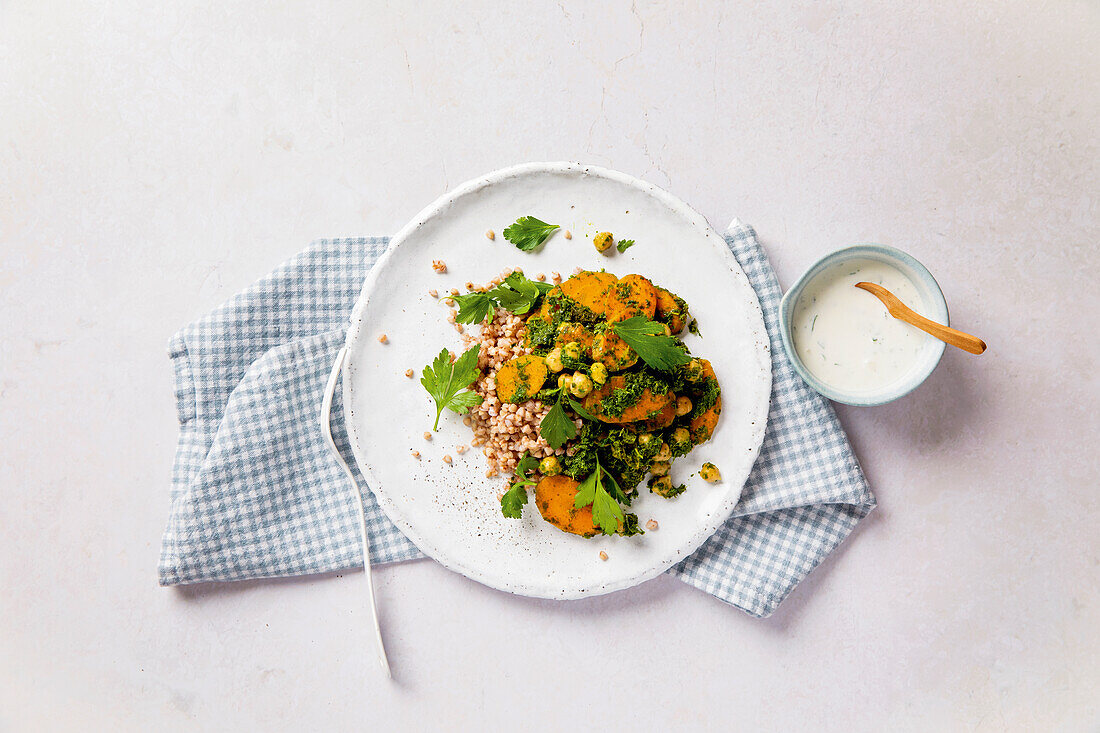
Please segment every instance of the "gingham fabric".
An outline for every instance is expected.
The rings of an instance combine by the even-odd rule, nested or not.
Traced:
[[[321,240],[227,303],[181,331],[171,341],[180,432],[168,521],[158,570],[161,585],[308,574],[346,569],[362,564],[354,494],[338,464],[329,456],[317,419],[326,379],[344,338],[346,323],[368,269],[387,246],[388,238]],[[761,452],[733,516],[697,552],[668,572],[755,616],[767,616],[814,567],[845,538],[876,504],[844,433],[827,401],[808,388],[789,366],[778,336],[779,285],[752,228],[734,221],[725,238],[759,295],[771,341],[773,388],[769,422]],[[422,557],[416,547],[388,522],[359,474],[374,564]],[[338,388],[332,417],[333,436],[349,465],[355,466],[343,424]]]

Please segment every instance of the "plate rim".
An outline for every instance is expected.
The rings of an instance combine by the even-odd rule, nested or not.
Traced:
[[[355,462],[383,513],[420,551],[448,569],[491,588],[526,597],[572,600],[609,593],[633,587],[658,576],[699,550],[729,518],[744,492],[744,488],[761,450],[770,411],[774,374],[769,337],[758,295],[743,268],[722,237],[703,216],[684,201],[656,185],[620,171],[577,162],[530,162],[502,168],[469,180],[442,194],[424,208],[392,237],[385,251],[371,267],[365,278],[353,309],[344,342],[347,357],[341,368],[341,393],[349,442]],[[450,556],[439,557],[428,549],[429,543],[402,516],[386,495],[375,488],[378,484],[348,416],[352,381],[349,377],[355,350],[352,345],[365,336],[366,325],[363,315],[376,281],[394,253],[408,237],[435,216],[444,212],[459,200],[489,186],[528,174],[552,174],[571,173],[599,176],[631,187],[653,196],[711,240],[717,252],[740,272],[756,306],[750,319],[763,347],[756,350],[757,361],[766,375],[767,397],[760,409],[762,414],[752,415],[754,426],[748,473],[738,479],[741,488],[708,514],[710,521],[703,523],[671,558],[634,575],[584,588],[547,592],[518,581],[500,582]]]

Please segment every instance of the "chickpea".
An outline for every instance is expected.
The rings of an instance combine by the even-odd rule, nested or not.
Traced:
[[[722,478],[719,469],[712,463],[706,462],[702,464],[699,473],[700,477],[704,480],[710,483],[716,483]]]
[[[701,360],[697,358],[694,358],[683,367],[686,379],[691,382],[697,382],[704,378],[705,370]]]
[[[564,390],[569,390],[571,386],[572,377],[568,374],[563,374],[558,377],[557,383],[558,387]]]
[[[686,415],[692,411],[693,405],[690,399],[686,396],[680,396],[677,398],[676,411],[676,416],[682,416]]]
[[[577,360],[581,358],[582,351],[582,347],[580,343],[572,340],[564,345],[561,350],[561,356],[571,358],[569,359]]]
[[[539,472],[546,476],[554,476],[560,474],[562,469],[559,459],[553,456],[545,458],[539,463]]]
[[[591,377],[592,381],[598,385],[604,385],[609,377],[607,368],[603,363],[597,362],[592,365],[590,369]]]
[[[670,471],[671,465],[669,461],[654,461],[650,467],[650,472],[655,476],[667,477]]]
[[[663,462],[671,460],[671,447],[666,443],[662,443],[660,449],[653,459],[654,461]]]
[[[614,243],[612,232],[600,232],[593,238],[593,244],[596,250],[600,252],[605,252],[609,250]]]
[[[561,360],[562,352],[560,347],[556,347],[548,353],[545,358],[545,362],[548,368],[552,372],[560,372],[564,368]]]
[[[575,372],[572,377],[570,388],[570,392],[575,396],[579,398],[585,397],[592,391],[593,385],[592,380],[586,375],[581,372]]]
[[[653,441],[657,439],[653,434],[649,433],[644,433],[638,436],[638,445],[643,449],[651,445]]]
[[[652,492],[664,497],[668,497],[672,492],[672,484],[670,476],[666,475],[662,475],[652,480],[649,485]]]
[[[610,355],[607,346],[607,337],[602,332],[594,337],[591,349],[592,358],[597,362],[602,362],[606,357]]]
[[[690,432],[686,427],[680,427],[675,429],[670,437],[669,442],[670,446],[676,453],[681,455],[689,452],[692,446]]]

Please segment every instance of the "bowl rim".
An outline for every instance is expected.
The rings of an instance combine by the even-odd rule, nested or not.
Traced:
[[[946,346],[943,341],[936,340],[934,358],[929,361],[926,369],[916,372],[913,376],[890,389],[879,392],[854,394],[830,387],[811,374],[797,355],[790,330],[793,307],[808,282],[833,263],[868,255],[873,259],[893,260],[911,269],[925,285],[931,295],[931,301],[927,305],[931,312],[922,314],[945,325],[950,325],[948,305],[939,285],[928,269],[911,255],[894,247],[873,243],[861,243],[832,251],[815,261],[782,296],[779,307],[780,333],[784,351],[793,369],[813,389],[832,401],[853,406],[876,406],[888,403],[907,395],[923,383],[939,364]]]

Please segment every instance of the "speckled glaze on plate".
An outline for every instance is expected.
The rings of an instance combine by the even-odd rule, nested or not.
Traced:
[[[624,589],[654,577],[696,550],[731,514],[762,443],[769,405],[771,362],[759,300],[723,239],[690,207],[657,187],[621,173],[574,163],[535,163],[504,169],[465,183],[427,207],[396,235],[368,276],[351,318],[342,388],[354,457],[387,516],[424,552],[448,568],[494,588],[526,596],[573,599]],[[430,442],[421,437],[434,421],[434,406],[419,382],[421,370],[444,347],[460,349],[460,337],[446,319],[447,309],[428,294],[488,281],[506,267],[521,267],[528,276],[556,271],[568,278],[576,266],[624,274],[639,273],[685,297],[699,321],[702,336],[684,335],[693,352],[711,360],[723,389],[723,412],[712,440],[673,464],[674,483],[686,483],[689,490],[674,500],[660,499],[643,487],[632,508],[642,523],[655,518],[661,527],[636,538],[600,537],[588,540],[560,532],[541,519],[532,499],[519,521],[502,517],[497,496],[504,489],[502,478],[485,478],[486,460],[477,448],[458,455],[456,445],[468,445],[473,435],[457,415],[447,410]],[[559,231],[536,253],[522,253],[502,237],[503,228],[522,215],[532,215],[572,231],[571,241]],[[608,257],[596,252],[590,241],[594,233],[605,230],[637,241],[635,247]],[[719,465],[724,481],[713,485],[701,481],[696,472],[704,460]],[[447,274],[436,274],[431,265],[436,258],[447,263]]]

